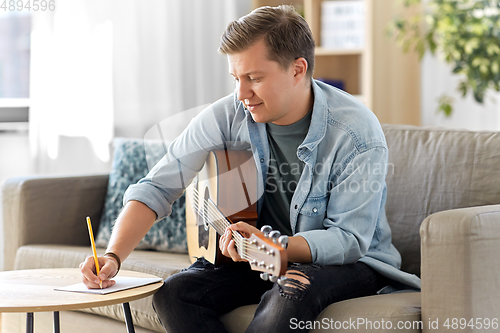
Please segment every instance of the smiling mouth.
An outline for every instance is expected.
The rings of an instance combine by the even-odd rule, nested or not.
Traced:
[[[246,108],[250,111],[252,111],[263,103],[261,102],[262,103],[254,104],[246,104]]]

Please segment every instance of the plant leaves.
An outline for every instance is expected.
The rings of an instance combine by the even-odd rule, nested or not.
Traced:
[[[464,97],[470,88],[473,92],[474,98],[478,103],[483,103],[485,94],[488,89],[500,90],[500,1],[482,0],[427,0],[425,12],[420,11],[405,21],[400,17],[393,19],[393,31],[399,46],[408,51],[413,48],[421,58],[427,49],[434,54],[438,53],[448,63],[453,65],[452,72],[463,77],[457,88]],[[445,114],[452,114],[452,100],[440,97],[439,110]],[[422,3],[418,0],[404,0],[404,7],[410,7]]]

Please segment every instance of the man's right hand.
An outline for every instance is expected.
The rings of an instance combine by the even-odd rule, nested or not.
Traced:
[[[117,219],[111,235],[107,250],[116,254],[123,262],[134,249],[155,222],[157,216],[155,212],[142,202],[132,200],[127,203]],[[117,273],[120,264],[110,255],[105,257],[98,257],[100,269],[100,276],[103,288],[112,287],[116,282],[110,279]],[[82,282],[90,289],[99,288],[99,279],[96,275],[95,262],[93,257],[89,256],[79,265],[82,276]]]
[[[99,289],[100,287],[99,282],[102,281],[102,287],[107,288],[112,286],[117,282],[109,279],[116,275],[118,268],[118,263],[114,259],[107,257],[98,257],[98,260],[100,268],[100,274],[98,278],[96,275],[95,261],[93,256],[88,256],[85,261],[80,264],[79,266],[82,276],[82,282],[90,289]]]

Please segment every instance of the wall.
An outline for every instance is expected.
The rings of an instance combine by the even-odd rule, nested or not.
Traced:
[[[424,57],[421,64],[421,97],[422,99],[421,122],[423,126],[436,126],[448,128],[458,128],[472,130],[500,131],[500,93],[492,91],[486,99],[483,105],[476,102],[470,92],[464,99],[456,89],[460,80],[459,76],[451,74],[451,67],[441,60],[427,53]],[[437,114],[438,98],[443,92],[454,98],[454,110],[451,117],[446,117],[441,113]]]

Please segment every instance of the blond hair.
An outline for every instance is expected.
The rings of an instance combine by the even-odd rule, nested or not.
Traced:
[[[247,15],[237,20],[230,23],[221,37],[219,48],[219,52],[223,54],[231,54],[241,52],[245,50],[262,38],[263,38],[267,46],[269,59],[277,62],[286,70],[292,62],[301,57],[305,59],[308,65],[307,72],[308,77],[312,77],[314,69],[314,57],[315,43],[308,25],[304,18],[297,13],[292,5],[282,5],[277,7],[261,7],[256,9]]]

